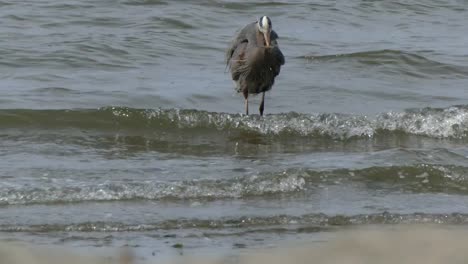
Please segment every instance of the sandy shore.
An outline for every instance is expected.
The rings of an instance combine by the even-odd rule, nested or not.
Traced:
[[[468,256],[466,248],[468,244],[468,229],[460,227],[414,226],[405,226],[401,227],[391,226],[393,227],[348,230],[337,233],[335,238],[327,242],[321,243],[296,243],[292,245],[285,245],[276,249],[271,249],[244,254],[238,257],[238,263],[247,264],[266,263],[270,264],[297,263],[318,263],[329,264],[344,263],[348,264],[387,263],[466,263]],[[18,243],[0,243],[0,264],[80,264],[84,263],[91,264],[105,264],[118,263],[122,264],[141,263],[157,263],[145,261],[138,257],[133,258],[131,252],[122,250],[115,256],[84,256],[75,252],[71,249],[67,252],[52,248],[45,249]],[[232,263],[232,258],[228,260],[220,256],[218,259],[186,256],[171,260],[168,264],[188,263],[197,264],[211,264]]]

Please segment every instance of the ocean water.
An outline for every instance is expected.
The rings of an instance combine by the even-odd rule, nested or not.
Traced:
[[[0,1],[0,240],[92,250],[131,247],[141,259],[151,260],[170,255],[222,252],[230,254],[273,247],[287,241],[324,241],[336,231],[354,227],[429,223],[468,228],[468,34],[468,0],[389,1],[219,1],[101,0],[56,0]],[[262,15],[270,16],[286,61],[271,92],[267,93],[264,118],[257,115],[259,98],[252,99],[250,116],[243,115],[243,98],[235,91],[224,61],[224,53],[235,32]]]

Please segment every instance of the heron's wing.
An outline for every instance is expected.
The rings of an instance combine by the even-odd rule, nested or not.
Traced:
[[[239,80],[240,76],[248,73],[249,69],[246,56],[247,56],[246,51],[247,53],[246,49],[248,44],[247,42],[243,42],[238,45],[237,46],[233,53],[231,58],[228,62],[228,66],[230,67],[232,78],[235,81]]]
[[[248,43],[248,40],[246,39],[237,38],[233,40],[229,48],[227,49],[225,58],[226,60],[226,65],[229,66],[230,62],[233,57],[235,57],[236,51],[244,47],[242,46],[241,48],[241,44]],[[237,53],[239,53],[238,51]]]
[[[234,54],[235,50],[243,43],[247,43],[252,33],[255,33],[256,27],[255,29],[255,24],[256,22],[247,25],[239,31],[235,37],[230,44],[230,45],[226,51],[225,57],[226,59],[226,65],[229,66],[229,63]]]
[[[276,46],[272,49],[272,53],[274,56],[278,65],[284,65],[285,63],[285,59],[283,54],[279,48],[280,47]]]
[[[275,31],[273,29],[270,34],[270,40],[272,41],[276,41],[279,37]]]
[[[271,40],[271,44],[274,48],[272,49],[272,53],[276,60],[277,64],[282,65],[286,64],[285,63],[285,59],[284,56],[279,48],[278,39],[279,38],[276,32],[272,30],[270,38]],[[278,73],[279,75],[279,72]]]

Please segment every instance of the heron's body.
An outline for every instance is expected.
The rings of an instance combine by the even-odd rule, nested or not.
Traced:
[[[246,106],[246,114],[248,114],[248,95],[262,93],[262,101],[260,107],[260,114],[263,115],[264,101],[265,92],[270,90],[274,84],[275,78],[280,72],[281,65],[285,63],[284,57],[278,46],[277,40],[278,36],[271,28],[271,22],[269,22],[270,28],[266,27],[268,32],[262,32],[258,21],[247,25],[238,33],[227,52],[226,57],[227,64],[230,68],[232,78],[235,82],[237,91],[244,95]]]

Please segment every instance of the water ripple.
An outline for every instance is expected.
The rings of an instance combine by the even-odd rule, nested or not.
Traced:
[[[76,182],[70,181],[62,182],[58,180],[46,187],[37,186],[33,187],[5,184],[0,184],[0,204],[4,205],[21,204],[39,204],[72,203],[95,201],[159,200],[204,200],[242,198],[261,196],[284,195],[299,193],[325,185],[333,185],[343,182],[367,182],[375,184],[389,184],[388,188],[402,189],[414,192],[436,192],[467,193],[468,188],[467,167],[437,165],[417,164],[412,166],[372,167],[360,169],[343,169],[319,171],[307,169],[291,169],[275,172],[267,172],[254,175],[239,176],[232,179],[226,179],[210,180],[206,179],[164,182],[147,180],[143,182],[125,181],[118,181],[99,183]]]
[[[297,232],[301,233],[320,232],[334,227],[363,225],[392,224],[442,224],[459,225],[468,223],[468,215],[459,213],[447,214],[428,214],[424,213],[402,214],[387,212],[382,213],[355,215],[348,216],[342,215],[310,214],[297,216],[287,215],[281,215],[266,217],[251,217],[245,216],[237,218],[209,219],[172,219],[160,222],[139,224],[130,224],[115,222],[87,222],[71,224],[48,224],[24,226],[12,225],[0,225],[0,231],[5,232],[138,232],[162,230],[173,230],[188,229],[211,230],[210,236],[222,236],[239,234],[239,230],[243,230],[248,229],[250,233],[263,232],[279,233],[284,232]],[[218,234],[215,230],[225,230]]]

